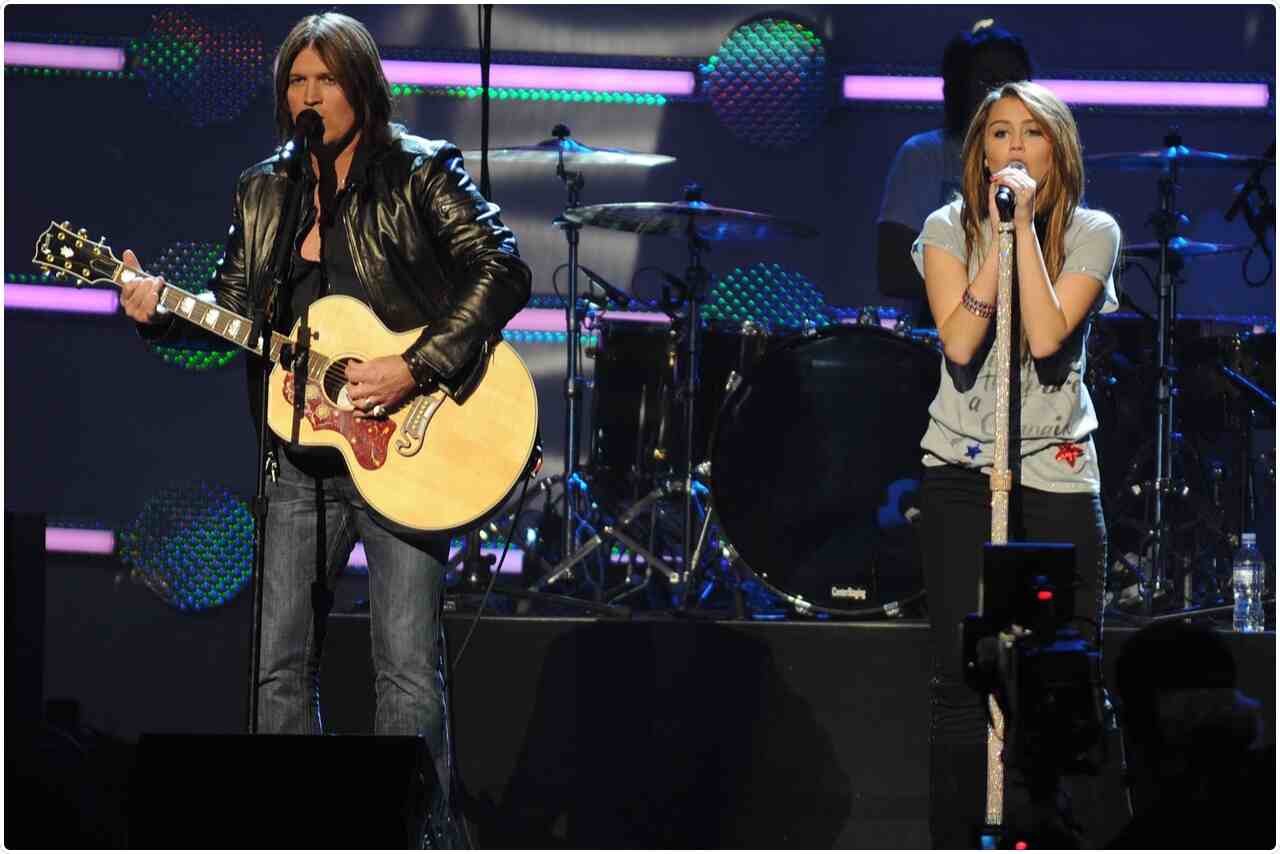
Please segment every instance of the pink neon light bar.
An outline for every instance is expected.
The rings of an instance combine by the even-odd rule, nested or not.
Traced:
[[[1042,84],[1051,89],[1068,104],[1126,106],[1208,107],[1215,108],[1266,108],[1271,100],[1266,84],[1250,83],[1067,80],[1041,80]]]
[[[694,76],[692,72],[643,69],[599,68],[524,65],[492,65],[490,71],[490,86],[497,87],[664,94],[676,96],[691,95],[694,91]],[[431,86],[480,86],[480,65],[473,63],[430,62],[383,60],[384,71],[391,83]]]
[[[10,65],[82,70],[121,71],[125,68],[125,51],[121,48],[17,42],[5,41],[4,46],[4,65]]]
[[[115,549],[115,537],[112,531],[67,528],[47,527],[45,534],[46,551],[53,553],[94,554],[111,555]]]
[[[546,332],[566,332],[567,328],[565,311],[561,309],[527,309],[518,312],[507,328],[513,331]],[[597,316],[597,322],[602,318],[607,318],[612,321],[621,321],[654,324],[670,324],[670,318],[664,314],[652,312],[605,312]]]
[[[869,75],[845,75],[843,85],[843,97],[848,100],[855,100],[927,102],[939,102],[943,100],[942,79],[938,77],[889,76]]]
[[[535,309],[527,308],[519,311],[509,324],[507,328],[514,331],[547,332],[565,332],[567,328],[565,311],[560,309]]]
[[[96,314],[115,314],[119,304],[118,294],[115,290],[95,289],[77,289],[70,287],[47,286],[6,283],[4,287],[4,309],[17,309]]]
[[[1241,108],[1266,108],[1271,103],[1267,85],[1258,83],[1213,83],[1158,81],[1068,80],[1045,79],[1036,81],[1051,89],[1068,104],[1119,106]],[[862,75],[845,75],[842,94],[848,101],[939,102],[943,100],[941,78]]]

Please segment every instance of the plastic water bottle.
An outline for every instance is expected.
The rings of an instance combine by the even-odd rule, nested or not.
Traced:
[[[1234,553],[1232,562],[1234,598],[1233,627],[1236,632],[1257,633],[1265,630],[1265,615],[1262,603],[1263,589],[1265,585],[1265,564],[1256,544],[1256,535],[1250,531],[1242,534],[1241,546]]]

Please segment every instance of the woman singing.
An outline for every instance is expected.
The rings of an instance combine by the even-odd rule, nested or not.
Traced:
[[[1013,218],[1016,245],[1013,371],[1017,385],[1009,458],[1014,481],[1009,514],[1009,540],[1075,543],[1076,551],[1075,615],[1095,621],[1099,640],[1107,537],[1099,499],[1100,475],[1092,435],[1099,424],[1083,379],[1089,322],[1096,313],[1114,311],[1119,303],[1112,275],[1120,244],[1120,230],[1110,215],[1082,207],[1083,163],[1077,128],[1069,109],[1050,90],[1031,82],[1014,82],[988,93],[969,125],[963,147],[962,197],[930,214],[912,250],[943,345],[945,367],[922,442],[925,468],[921,494],[923,552],[933,651],[931,690],[930,827],[934,847],[972,847],[984,812],[986,720],[982,698],[963,683],[959,624],[976,608],[984,545],[991,533],[989,474],[994,456],[996,384],[994,346],[998,271],[996,190],[1008,186],[1016,200]]]

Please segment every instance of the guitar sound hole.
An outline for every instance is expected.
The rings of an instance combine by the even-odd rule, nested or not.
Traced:
[[[332,402],[341,406],[349,406],[353,404],[342,392],[346,385],[346,368],[348,364],[359,361],[358,359],[344,358],[334,361],[326,372],[323,383],[323,387],[326,397]]]

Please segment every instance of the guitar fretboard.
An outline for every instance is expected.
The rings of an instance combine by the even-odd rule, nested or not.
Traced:
[[[251,321],[218,305],[205,302],[194,295],[174,286],[166,286],[161,293],[159,303],[167,310],[203,329],[207,330],[256,354],[262,355],[261,340],[251,343],[249,339],[253,325]],[[308,357],[308,377],[314,381],[320,381],[331,364],[331,360],[313,351]],[[284,347],[292,342],[282,334],[272,332],[266,357],[273,363],[279,362]]]
[[[144,271],[125,265],[103,241],[90,241],[84,229],[72,232],[69,221],[60,225],[51,221],[49,228],[37,239],[33,263],[58,277],[70,277],[85,283],[108,281],[118,286],[147,275]],[[176,286],[166,285],[161,291],[159,303],[163,308],[195,325],[258,355],[264,355],[273,363],[279,363],[283,352],[291,342],[287,336],[272,331],[263,354],[263,339],[251,342],[252,321],[219,305],[205,302],[193,294]],[[320,382],[333,365],[332,360],[314,351],[309,351],[307,362],[308,378]]]

